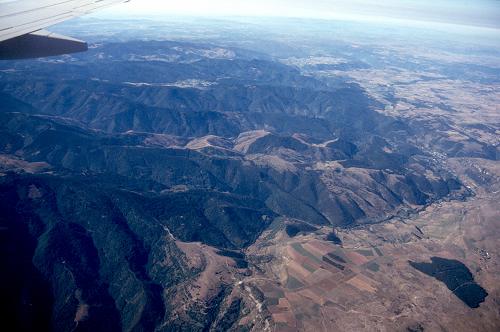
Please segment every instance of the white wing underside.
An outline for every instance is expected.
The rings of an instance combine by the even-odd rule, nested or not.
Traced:
[[[4,3],[0,3],[0,59],[2,56],[2,43],[4,48],[11,47],[5,51],[9,53],[15,52],[14,47],[18,48],[35,39],[37,44],[37,48],[42,47],[45,40],[49,40],[52,46],[57,44],[53,41],[62,40],[67,43],[69,41],[74,43],[79,41],[63,36],[57,36],[41,30],[61,22],[80,16],[84,15],[108,6],[119,3],[128,2],[129,0],[24,0]],[[38,31],[40,31],[36,34],[32,34]]]
[[[75,17],[84,15],[107,6],[117,3],[126,2],[125,0],[96,0],[90,1],[86,0],[26,0],[24,1],[17,1],[0,4],[0,41],[2,41],[40,30]]]

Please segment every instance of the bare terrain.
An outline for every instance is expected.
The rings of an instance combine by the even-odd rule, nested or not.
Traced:
[[[498,225],[500,209],[498,205],[500,172],[497,163],[483,163],[479,160],[461,160],[449,161],[461,173],[469,167],[480,167],[489,174],[491,181],[488,187],[479,191],[476,196],[464,202],[442,202],[431,206],[407,219],[394,219],[380,224],[348,230],[339,230],[338,234],[344,244],[336,245],[324,240],[327,229],[312,234],[288,238],[282,229],[266,232],[248,251],[249,257],[259,262],[266,257],[269,263],[257,263],[253,275],[243,280],[243,285],[252,285],[262,292],[266,310],[261,314],[255,313],[261,320],[260,328],[268,326],[270,331],[332,331],[401,331],[405,330],[448,331],[496,331],[500,326],[500,287],[498,256],[500,252],[500,237]],[[455,296],[441,283],[411,267],[408,261],[427,262],[434,256],[459,260],[468,266],[474,274],[477,282],[488,290],[489,295],[479,309],[471,309]],[[465,175],[463,179],[472,186],[478,185]]]

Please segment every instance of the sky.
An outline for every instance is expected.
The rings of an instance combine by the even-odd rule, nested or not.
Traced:
[[[185,15],[208,16],[274,16],[334,19],[344,19],[388,21],[393,20],[430,22],[486,27],[500,29],[500,0],[357,0],[162,0],[134,0],[130,2],[107,10],[99,15]]]

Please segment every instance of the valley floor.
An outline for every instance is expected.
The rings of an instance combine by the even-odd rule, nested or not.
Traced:
[[[247,318],[255,321],[255,330],[266,329],[270,331],[454,331],[496,331],[500,326],[500,266],[498,258],[500,254],[499,202],[500,194],[498,165],[480,160],[452,160],[450,164],[463,173],[465,164],[471,167],[478,167],[495,178],[487,190],[479,190],[476,196],[464,202],[452,201],[434,204],[423,211],[407,219],[394,219],[389,222],[338,232],[343,244],[339,246],[324,240],[322,232],[290,238],[280,228],[267,231],[247,252],[257,262],[263,257],[274,257],[267,263],[256,263],[252,276],[243,280],[240,287],[258,289],[261,293],[264,310],[254,310]],[[478,284],[485,288],[489,294],[478,309],[470,308],[450,291],[445,284],[413,268],[408,262],[429,262],[432,256],[463,262],[472,272]],[[463,180],[471,186],[475,186],[474,182],[464,176]]]

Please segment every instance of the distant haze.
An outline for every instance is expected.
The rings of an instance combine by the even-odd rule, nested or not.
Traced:
[[[107,10],[104,14],[133,15],[190,15],[213,16],[274,16],[345,19],[388,21],[395,20],[418,21],[486,27],[500,29],[500,1],[496,0],[381,0],[377,1],[367,0],[219,0],[193,0],[171,1],[145,0],[134,0],[129,3]]]

